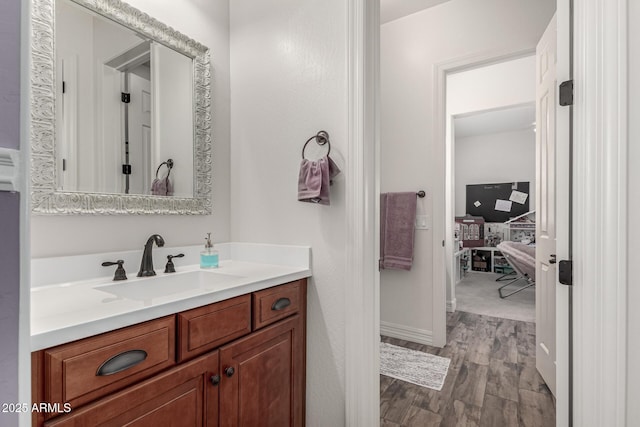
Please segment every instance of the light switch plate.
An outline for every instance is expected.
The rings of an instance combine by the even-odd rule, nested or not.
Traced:
[[[416,229],[425,230],[430,228],[430,219],[428,215],[417,215],[416,218],[416,222],[415,227]]]

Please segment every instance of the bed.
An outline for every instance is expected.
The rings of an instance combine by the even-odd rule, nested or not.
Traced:
[[[499,288],[498,291],[501,298],[506,298],[530,287],[535,286],[535,246],[517,242],[506,241],[497,245],[497,249],[501,251],[507,261],[516,272],[517,276]],[[505,288],[517,283],[521,283],[520,287],[505,294]]]

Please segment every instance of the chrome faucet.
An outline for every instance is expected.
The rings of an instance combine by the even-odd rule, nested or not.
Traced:
[[[164,246],[164,240],[159,234],[155,234],[149,237],[145,245],[140,268],[137,277],[141,277],[154,276],[156,275],[153,264],[152,251],[154,241],[158,247]]]

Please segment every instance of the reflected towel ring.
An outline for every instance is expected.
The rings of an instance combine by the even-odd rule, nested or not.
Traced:
[[[167,161],[161,163],[158,167],[155,175],[157,179],[160,168],[164,165],[166,165],[168,169],[167,178],[169,177],[172,167],[173,169],[174,163],[172,159],[168,159]]]
[[[315,135],[309,138],[305,143],[302,149],[302,158],[305,159],[305,150],[307,146],[311,141],[315,139],[317,144],[320,146],[327,145],[328,149],[326,156],[330,155],[331,147],[329,139],[329,135],[326,131],[322,130]]]

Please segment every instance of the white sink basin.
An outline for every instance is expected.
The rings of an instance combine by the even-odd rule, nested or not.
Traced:
[[[112,282],[95,286],[94,289],[105,292],[120,298],[143,301],[201,289],[208,291],[225,288],[238,282],[243,277],[241,276],[199,270],[181,273],[176,273],[145,278],[139,278],[118,282]]]

